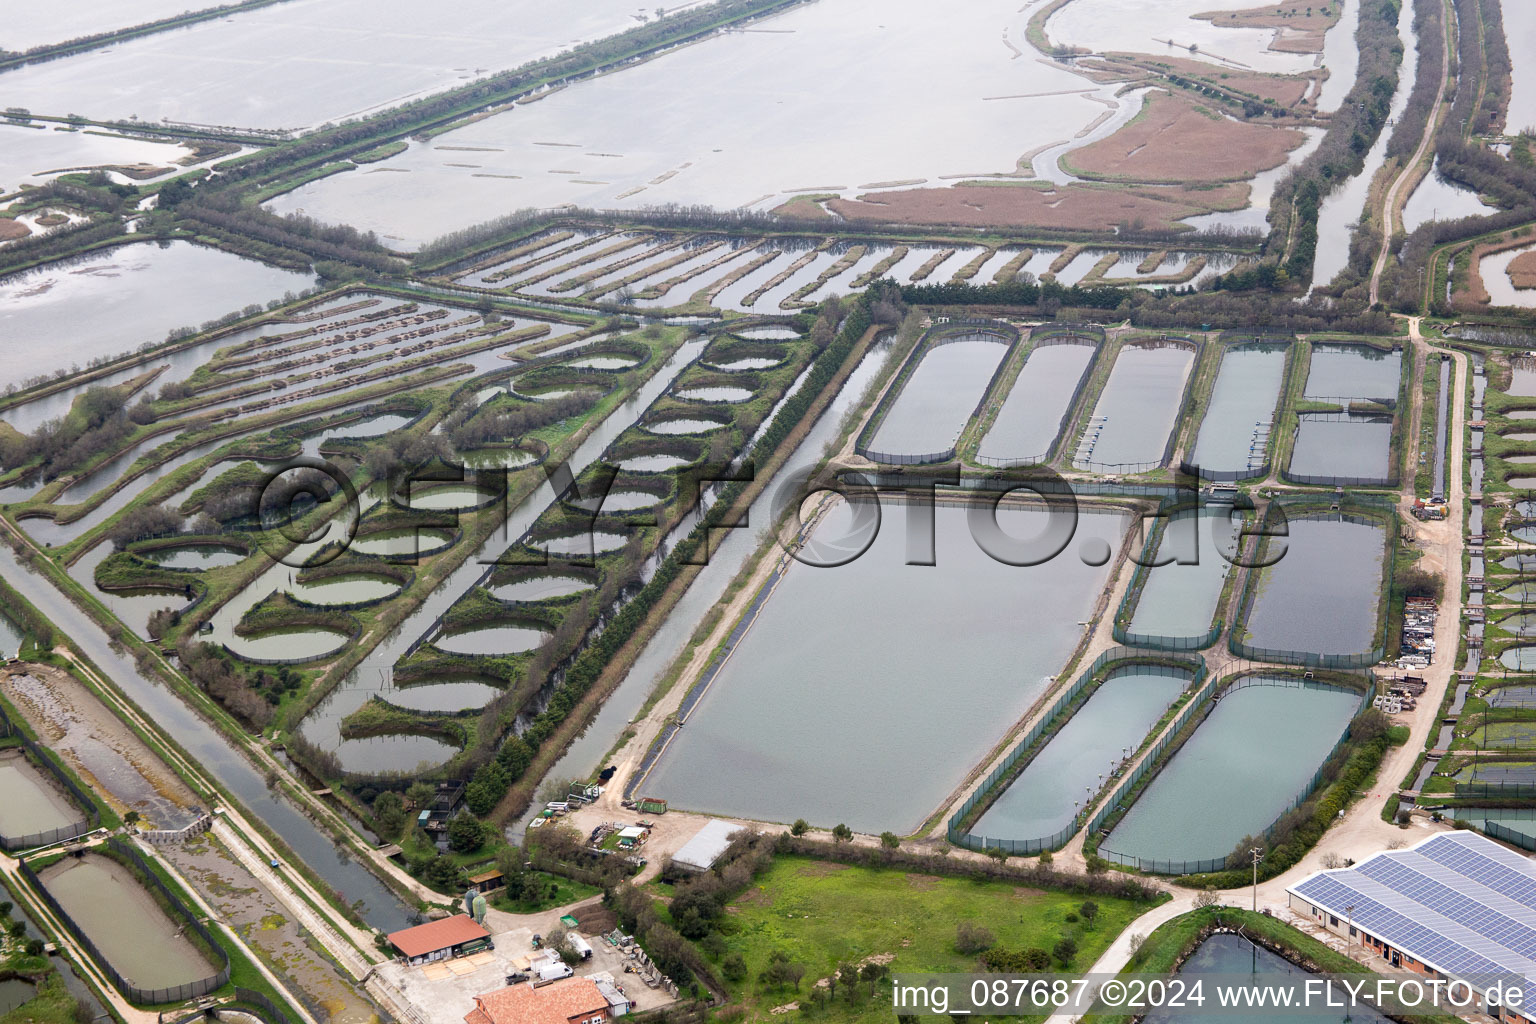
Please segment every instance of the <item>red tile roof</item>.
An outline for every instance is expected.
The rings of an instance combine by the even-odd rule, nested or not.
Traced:
[[[574,1020],[584,1020],[600,1013],[607,1017],[608,1002],[594,982],[587,978],[569,978],[537,989],[526,983],[497,990],[476,997],[477,1008],[465,1017],[467,1024],[481,1024],[488,1019],[491,1024],[567,1024]]]
[[[407,957],[412,958],[480,939],[489,938],[489,933],[466,915],[460,914],[389,934],[388,940]]]

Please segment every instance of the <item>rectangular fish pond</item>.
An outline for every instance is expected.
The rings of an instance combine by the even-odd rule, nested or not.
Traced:
[[[218,968],[186,933],[186,921],[173,919],[130,868],[103,853],[89,852],[79,856],[69,856],[37,872],[46,891],[106,961],[129,985],[141,990],[172,990],[160,1003],[187,997],[190,993],[177,995],[178,986],[189,986],[215,975]]]
[[[992,425],[980,443],[979,456],[985,462],[1043,462],[1047,460],[1068,415],[1080,384],[1097,350],[1091,343],[1038,344],[1030,353]]]
[[[1071,825],[1085,802],[1141,743],[1146,734],[1189,683],[1189,673],[1162,666],[1132,665],[1110,670],[1109,676],[1058,730],[973,825],[969,832],[993,840],[1027,841],[1052,837]]]
[[[1395,350],[1391,352],[1360,344],[1313,343],[1304,397],[1310,400],[1324,401],[1332,399],[1377,400],[1395,399],[1399,395],[1403,366],[1402,353]]]
[[[970,508],[941,502],[935,512],[935,566],[906,565],[905,508],[885,501],[879,533],[863,555],[833,569],[792,563],[643,783],[644,791],[685,809],[785,822],[801,817],[822,826],[845,822],[861,831],[910,831],[935,810],[981,756],[995,745],[1047,687],[1083,634],[1083,627],[1109,577],[1107,564],[1089,565],[1120,545],[1129,521],[1122,513],[1080,511],[1071,547],[1039,565],[1019,569],[995,560],[979,548],[969,529]],[[854,511],[873,507],[840,502],[810,534],[813,550],[829,551],[854,534]],[[1041,535],[1049,515],[1042,509],[1004,506],[997,524],[1013,538]]]
[[[1230,347],[1225,351],[1193,451],[1192,465],[1226,476],[1261,472],[1265,464],[1272,423],[1285,372],[1288,344],[1244,344]]]
[[[868,444],[869,451],[887,455],[874,461],[887,461],[946,453],[955,446],[1009,348],[1001,335],[979,334],[958,336],[957,340],[943,339],[921,353],[920,361],[900,387],[900,392],[880,405],[885,413]]]
[[[1141,638],[1158,638],[1162,643],[1204,640],[1213,625],[1227,578],[1233,571],[1241,519],[1234,519],[1232,506],[1214,506],[1198,512],[1184,510],[1169,517],[1160,533],[1150,538],[1141,562],[1150,566],[1138,574],[1140,589],[1127,595],[1127,603],[1134,601],[1134,610],[1124,625],[1127,636],[1122,641],[1134,644]]]
[[[1372,484],[1389,485],[1392,481],[1392,448],[1393,418],[1380,416],[1360,416],[1324,413],[1299,415],[1293,450],[1286,473],[1287,478],[1306,483]]]
[[[1363,692],[1307,682],[1294,678],[1262,675],[1241,678],[1220,695],[1188,740],[1175,752],[1101,844],[1098,853],[1110,861],[1158,873],[1179,874],[1223,869],[1225,858],[1244,837],[1262,833],[1309,792],[1315,775],[1338,743],[1362,701]]]
[[[1154,468],[1164,461],[1168,441],[1176,423],[1188,377],[1195,361],[1194,348],[1179,344],[1128,345],[1122,349],[1101,394],[1073,462],[1079,468],[1112,471],[1140,471]]]
[[[85,810],[76,807],[62,789],[41,769],[29,761],[19,748],[0,750],[0,792],[5,796],[0,802],[0,840],[12,840],[65,828],[84,820]]]
[[[1383,629],[1381,599],[1388,532],[1381,523],[1360,517],[1326,513],[1289,517],[1289,537],[1266,539],[1262,560],[1278,559],[1252,576],[1245,594],[1246,616],[1239,619],[1249,656],[1296,661],[1295,654],[1372,663],[1377,660]]]

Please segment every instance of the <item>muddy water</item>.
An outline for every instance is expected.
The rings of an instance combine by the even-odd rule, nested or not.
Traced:
[[[412,912],[364,866],[337,854],[333,839],[278,793],[267,788],[263,773],[162,683],[141,673],[132,660],[116,652],[105,632],[56,589],[19,564],[7,546],[0,546],[0,573],[26,594],[65,633],[81,652],[109,675],[133,702],[173,736],[202,767],[287,843],[306,864],[342,895],[345,901],[358,904],[360,914],[373,926],[388,932],[409,925]],[[93,705],[82,693],[66,707],[76,714]],[[104,725],[96,734],[116,728]]]
[[[343,981],[330,960],[313,949],[309,935],[287,915],[286,910],[233,856],[215,836],[206,834],[187,842],[161,848],[162,853],[261,957],[271,967],[297,987],[300,998],[317,1018],[340,1024],[374,1024],[380,1017],[378,1010],[352,986]]]
[[[81,684],[60,672],[39,670],[39,674],[14,674],[0,682],[0,690],[21,709],[44,742],[121,814],[133,809],[152,827],[177,828],[195,819],[199,812],[194,794],[160,762],[156,756]]]
[[[0,659],[6,660],[18,654],[23,638],[21,630],[10,620],[0,614]]]
[[[36,996],[37,988],[36,984],[29,980],[21,978],[10,978],[0,982],[0,1016],[3,1016],[22,1006]]]
[[[184,922],[170,918],[126,867],[98,853],[67,859],[38,872],[46,888],[113,967],[133,985],[143,988],[166,988],[188,983],[213,975],[214,967],[181,932]]]
[[[5,799],[0,802],[0,835],[14,837],[49,831],[82,820],[84,809],[75,808],[59,787],[19,751],[14,750],[0,751],[0,792],[5,793]]]
[[[1040,346],[1030,353],[995,420],[980,444],[979,453],[984,459],[1041,459],[1049,453],[1061,429],[1078,383],[1097,350],[1094,345],[1058,344]]]
[[[0,333],[17,343],[7,347],[6,379],[17,381],[129,351],[146,342],[160,342],[170,329],[198,324],[253,303],[262,303],[311,286],[313,278],[186,242],[126,245],[0,279]],[[181,287],[187,279],[201,282],[195,290]]]

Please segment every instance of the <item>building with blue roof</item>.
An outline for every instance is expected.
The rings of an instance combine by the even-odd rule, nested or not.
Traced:
[[[1499,1020],[1525,1024],[1536,1021],[1536,862],[1471,830],[1440,833],[1409,848],[1380,853],[1350,868],[1317,872],[1287,890],[1291,909],[1385,961],[1391,968],[1469,983],[1486,1001],[1490,978],[1524,978],[1522,1007],[1487,1005],[1487,1012]]]

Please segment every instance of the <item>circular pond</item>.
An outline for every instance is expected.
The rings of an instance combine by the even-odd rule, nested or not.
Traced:
[[[327,438],[342,439],[355,439],[379,437],[412,423],[416,417],[397,414],[381,414],[323,432]]]
[[[637,357],[614,354],[595,354],[570,361],[567,365],[575,368],[614,371],[624,370],[639,365],[640,361]]]
[[[462,452],[459,457],[464,467],[475,469],[509,469],[518,468],[532,463],[536,458],[532,452],[516,448],[483,448]]]
[[[664,500],[662,496],[639,490],[615,490],[600,498],[594,497],[571,502],[571,505],[589,512],[595,511],[605,514],[613,514],[631,512],[652,508]]]
[[[249,636],[234,635],[228,639],[227,645],[237,656],[264,661],[287,663],[297,663],[320,659],[337,653],[344,649],[351,640],[350,634],[318,627],[304,627],[293,629],[285,629]]]
[[[1516,646],[1504,650],[1499,656],[1500,663],[1511,670],[1522,671],[1536,671],[1536,646]]]
[[[1519,442],[1536,442],[1536,431],[1516,431],[1500,435],[1504,440]]]
[[[545,550],[550,555],[568,557],[585,557],[590,554],[601,554],[617,550],[623,547],[627,540],[627,535],[608,532],[580,533],[554,536],[530,542],[530,546],[538,550]]]
[[[750,400],[755,393],[749,389],[736,387],[693,387],[676,392],[675,397],[683,401],[707,403],[740,403]]]
[[[444,652],[467,655],[503,655],[521,653],[536,649],[547,639],[548,634],[537,628],[504,624],[479,627],[457,632],[441,634],[433,641],[433,645]]]
[[[1506,480],[1507,485],[1512,488],[1517,490],[1536,489],[1536,476],[1508,476]]]
[[[188,545],[190,546],[162,548],[140,553],[142,557],[164,568],[193,571],[208,570],[233,565],[244,559],[247,554],[237,549],[214,545]]]
[[[780,364],[783,360],[766,357],[745,357],[730,361],[717,363],[702,364],[708,368],[720,370],[726,372],[740,372],[769,369]]]
[[[420,529],[408,527],[375,532],[355,538],[351,546],[353,550],[361,554],[389,558],[399,558],[431,555],[446,549],[453,543],[453,534],[445,530],[433,529]]]
[[[655,434],[673,436],[702,434],[719,429],[727,425],[723,422],[707,419],[682,417],[642,423],[642,428]]]
[[[490,593],[499,600],[511,602],[532,602],[568,596],[592,588],[591,583],[578,577],[565,575],[552,574],[536,576],[490,588]]]
[[[483,708],[503,692],[493,685],[475,679],[443,679],[401,686],[380,695],[390,703],[406,709],[425,712],[452,712],[475,708]]]
[[[305,583],[296,583],[292,593],[296,599],[312,604],[329,606],[358,604],[385,599],[401,591],[401,584],[387,577],[365,574],[326,577]]]
[[[430,511],[468,511],[491,503],[498,497],[495,493],[472,484],[456,484],[440,487],[426,487],[418,485],[412,488],[407,504],[412,509]]]
[[[673,455],[660,454],[639,456],[620,461],[617,465],[623,471],[645,473],[659,473],[690,465],[692,460]]]
[[[733,332],[737,337],[758,340],[771,340],[775,341],[792,340],[801,337],[800,333],[792,328],[785,326],[764,325],[766,326],[751,327]]]

